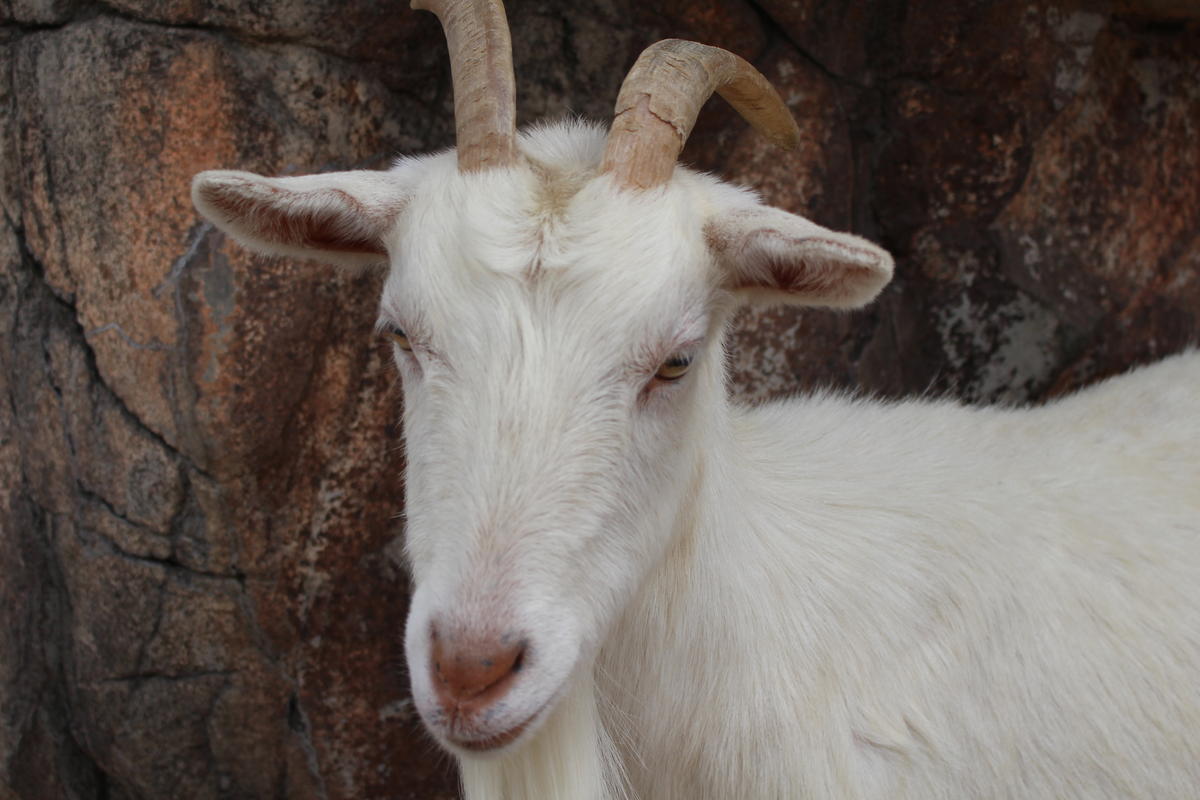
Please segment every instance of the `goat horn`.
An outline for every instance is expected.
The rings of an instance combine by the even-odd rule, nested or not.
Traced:
[[[460,172],[473,172],[512,164],[516,159],[515,108],[515,81],[513,72],[511,39],[503,5],[500,0],[412,0],[412,8],[432,11],[439,18],[446,36],[450,57],[455,107],[457,158]]]
[[[763,75],[743,59],[726,50],[685,40],[669,39],[655,43],[644,50],[622,83],[600,171],[611,174],[618,184],[627,188],[649,189],[669,181],[677,159],[695,123],[699,110],[715,90],[722,95],[742,116],[775,144],[791,150],[800,144],[797,124],[781,98]]]

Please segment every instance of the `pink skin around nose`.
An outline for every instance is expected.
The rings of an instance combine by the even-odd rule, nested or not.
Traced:
[[[517,636],[468,638],[456,637],[450,641],[433,630],[431,658],[432,681],[439,704],[452,726],[470,728],[481,715],[506,695],[515,682],[522,666],[527,644]],[[501,747],[516,739],[525,728],[526,722],[514,728],[486,738],[470,740],[451,739],[455,744],[465,749],[482,751]]]

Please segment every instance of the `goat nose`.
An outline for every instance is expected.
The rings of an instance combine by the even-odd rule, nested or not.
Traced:
[[[498,700],[509,690],[522,666],[525,654],[526,643],[515,636],[474,638],[458,637],[449,642],[434,631],[432,635],[432,668],[435,688],[442,706],[468,713],[483,709]]]

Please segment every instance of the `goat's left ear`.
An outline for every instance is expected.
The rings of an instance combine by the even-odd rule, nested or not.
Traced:
[[[856,308],[870,302],[892,278],[893,260],[886,251],[859,237],[831,231],[801,217],[769,206],[756,205],[721,211],[707,223],[705,229],[707,242],[725,277],[725,287],[750,302],[818,306],[837,308]]]
[[[264,253],[313,259],[345,266],[360,266],[385,263],[388,255],[383,241],[407,203],[407,194],[393,174],[383,171],[355,171],[282,178],[270,178],[246,172],[220,170],[203,172],[193,179],[192,196],[195,206],[205,217],[246,246]]]

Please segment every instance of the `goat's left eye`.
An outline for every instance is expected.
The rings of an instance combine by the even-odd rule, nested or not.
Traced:
[[[658,380],[667,381],[674,381],[679,379],[685,375],[689,368],[692,362],[692,356],[683,354],[675,354],[660,366],[655,375]]]
[[[412,352],[412,347],[407,335],[400,327],[392,327],[388,333],[389,337],[403,350],[407,352]]]

